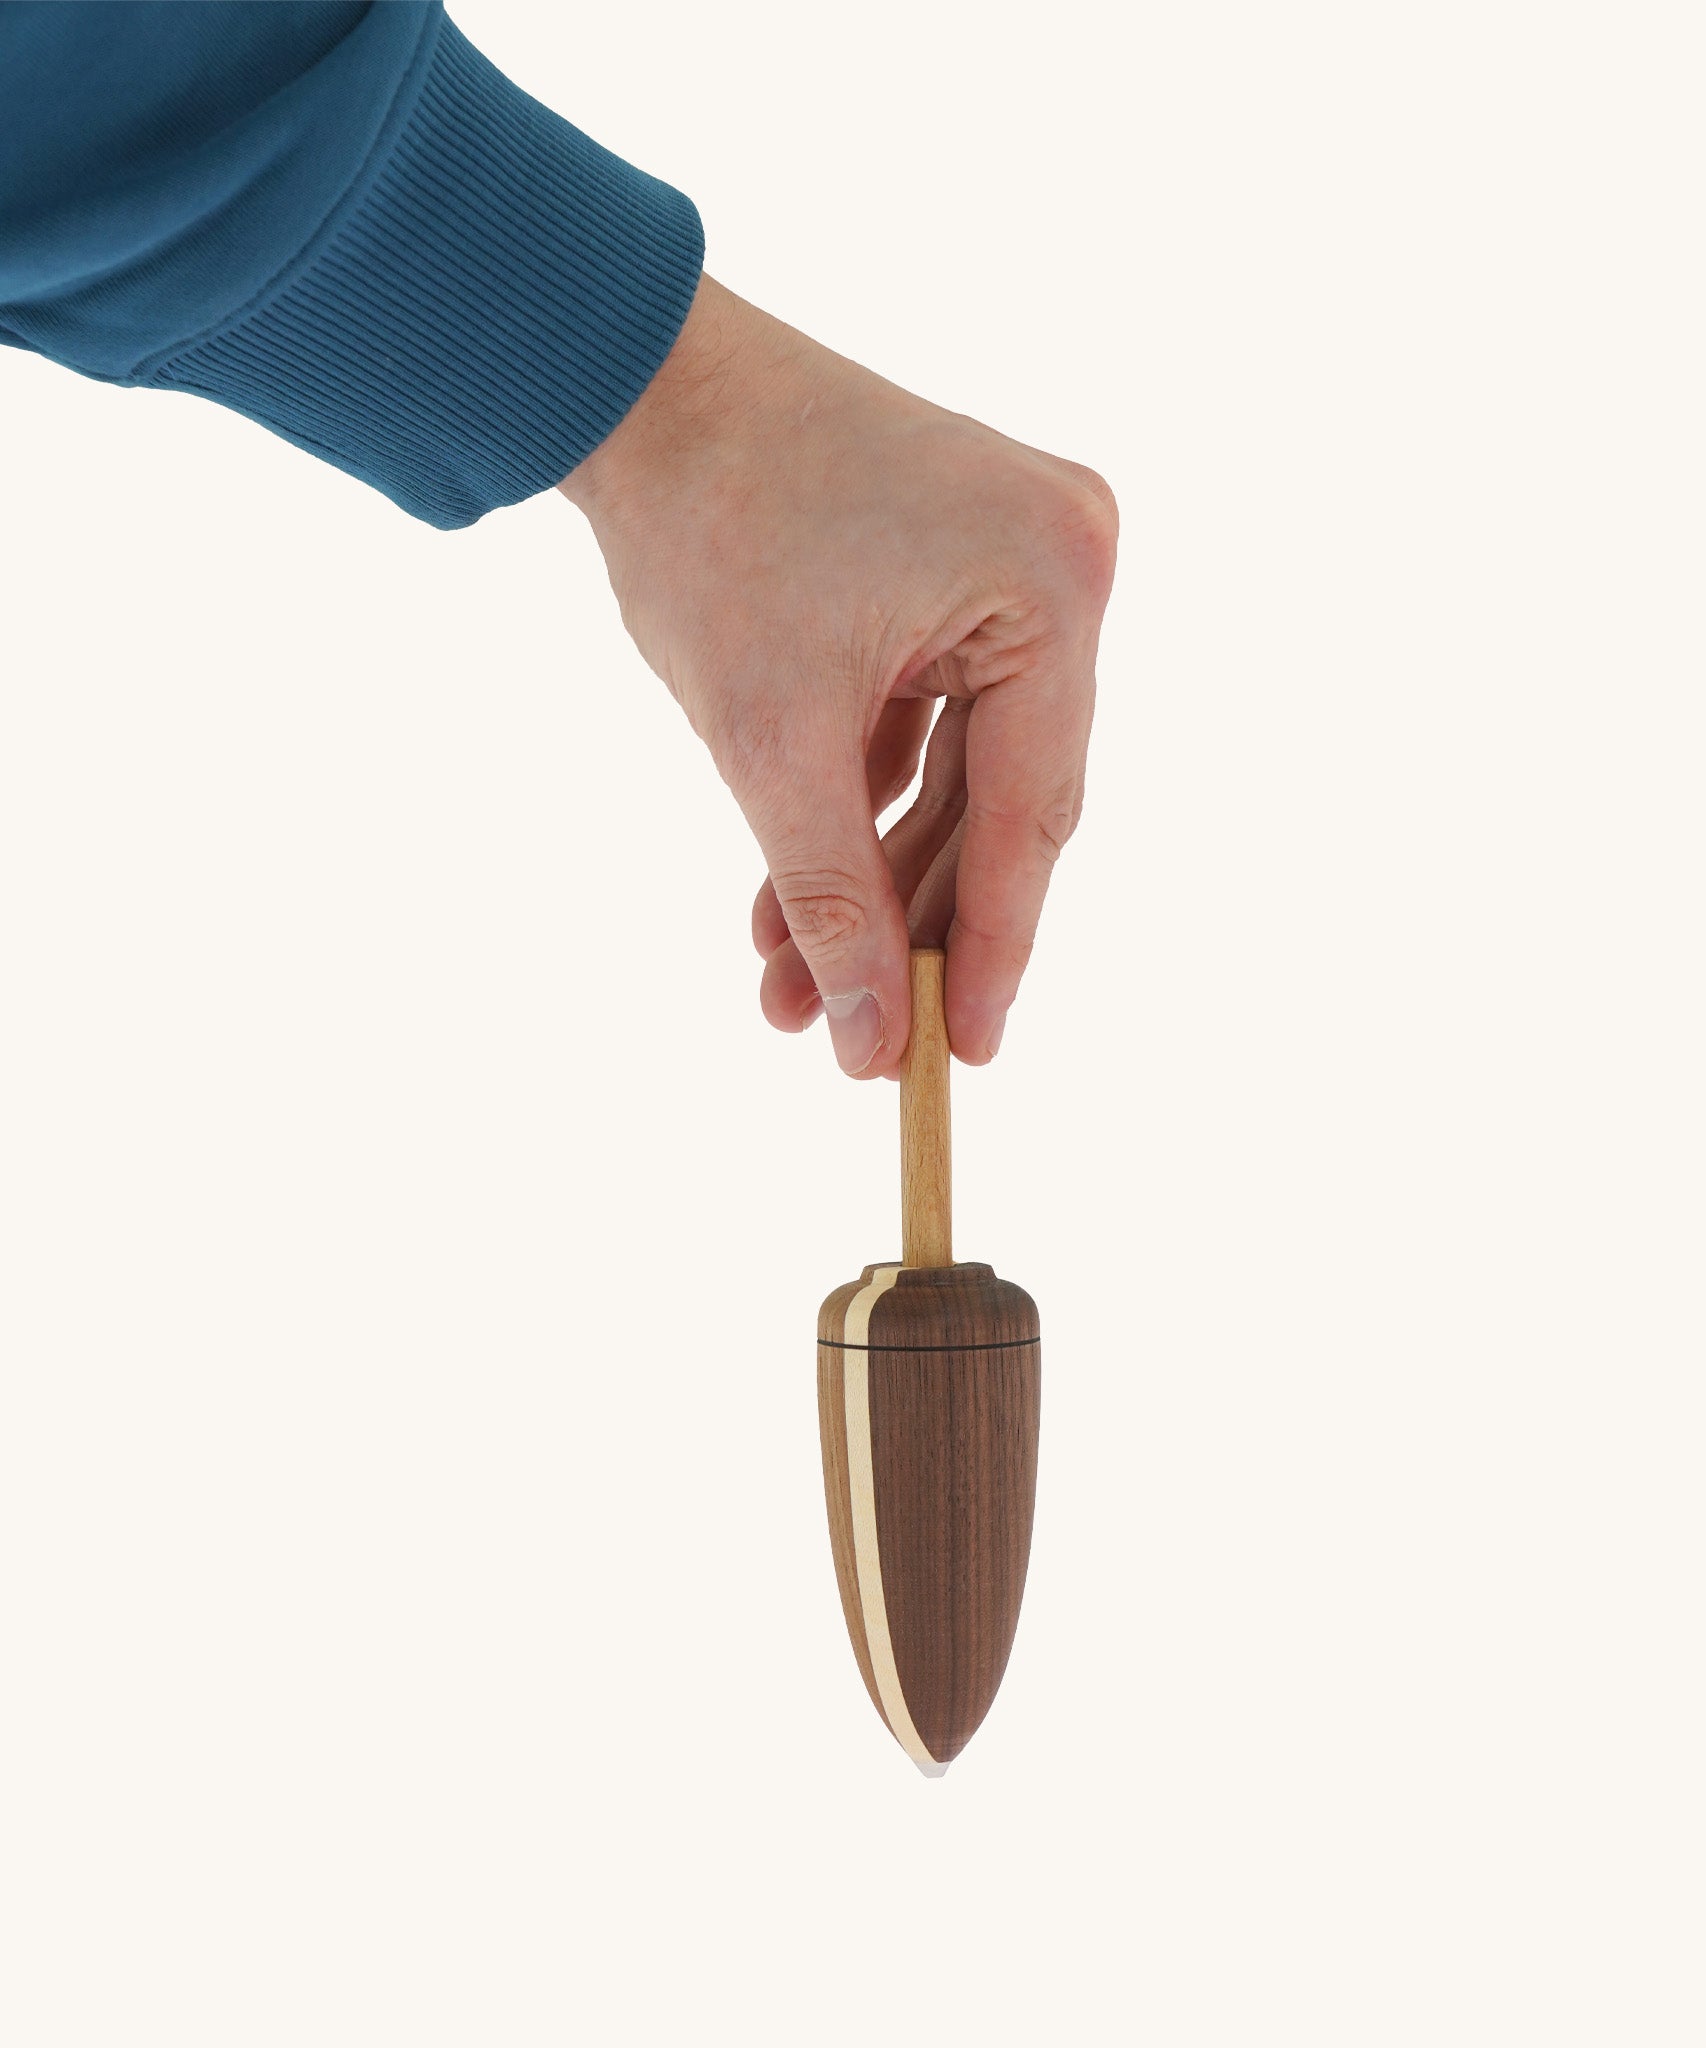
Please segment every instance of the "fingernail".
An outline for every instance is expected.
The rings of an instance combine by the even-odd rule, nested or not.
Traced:
[[[797,1028],[802,1032],[815,1022],[823,1007],[821,1000],[815,990],[800,1011]]]
[[[987,1055],[992,1059],[999,1050],[1005,1030],[1006,1014],[1005,1012],[991,1031],[987,1043]]]
[[[849,1075],[858,1075],[868,1067],[884,1043],[881,1016],[874,996],[867,990],[856,990],[845,995],[823,997],[823,1001],[836,1058],[843,1071]]]

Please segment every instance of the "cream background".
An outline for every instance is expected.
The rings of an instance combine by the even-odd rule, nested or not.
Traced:
[[[893,1097],[762,1026],[745,926],[757,853],[686,725],[625,643],[587,530],[554,494],[445,536],[229,413],[0,359],[6,645],[0,759],[0,2030],[16,2048],[624,2042],[1683,2045],[1701,2041],[1703,1044],[1701,69],[1697,11],[1678,6],[992,6],[521,8],[464,0],[461,26],[529,89],[699,200],[723,280],[887,375],[1108,473],[1126,516],[1087,808],[997,1066],[958,1079],[959,1243],[1035,1292],[1046,1328],[1043,1463],[1033,1575],[1011,1674],[985,1730],[943,1783],[924,1783],[874,1718],[844,1640],[818,1492],[811,1329],[821,1295],[896,1249]],[[739,1325],[708,1337],[698,1310],[750,1272]]]

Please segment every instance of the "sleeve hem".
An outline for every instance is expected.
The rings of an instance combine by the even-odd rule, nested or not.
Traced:
[[[138,373],[135,382],[193,391],[230,406],[378,488],[408,512],[440,528],[457,528],[556,484],[615,429],[672,348],[695,295],[703,259],[703,229],[690,199],[616,157],[516,87],[444,18],[427,71],[387,159],[362,193],[266,302]]]

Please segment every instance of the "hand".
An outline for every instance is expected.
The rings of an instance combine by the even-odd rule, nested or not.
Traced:
[[[1118,519],[1110,490],[1094,472],[1027,447],[905,392],[767,316],[706,277],[678,341],[650,387],[612,435],[559,486],[591,519],[629,632],[706,743],[759,841],[769,870],[752,914],[765,1016],[780,1030],[803,1030],[823,1006],[841,1068],[864,1078],[896,1074],[909,1032],[908,936],[948,948],[946,1015],[952,1051],[971,1065],[992,1058],[1028,958],[1053,863],[1080,817],[1099,628],[1113,574]],[[874,819],[910,785],[930,732],[919,797],[880,843]]]

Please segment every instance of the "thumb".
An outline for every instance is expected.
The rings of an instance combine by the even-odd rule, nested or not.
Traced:
[[[831,771],[820,760],[782,778],[782,791],[757,804],[744,804],[760,843],[783,917],[822,999],[836,1058],[844,1072],[864,1079],[895,1075],[911,1024],[906,917],[876,831],[864,762],[855,757]]]

